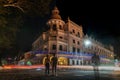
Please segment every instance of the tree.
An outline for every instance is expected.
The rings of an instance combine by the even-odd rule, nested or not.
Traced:
[[[49,9],[50,3],[53,1],[51,0],[6,0],[8,1],[7,4],[4,4],[4,7],[6,7],[10,6],[19,8],[20,10],[28,15],[33,16],[38,15],[42,16],[49,13]]]
[[[0,49],[3,48],[10,48],[12,44],[14,41],[16,34],[17,30],[18,32],[18,27],[21,26],[22,20],[22,16],[16,11],[18,10],[16,10],[12,8],[4,8],[1,4],[0,8],[1,12],[0,10]],[[17,12],[17,15],[16,13]]]
[[[19,30],[19,32],[21,31],[21,27],[23,27],[24,26],[25,28],[25,21],[26,16],[32,17],[39,16],[44,16],[44,15],[49,13],[49,7],[52,0],[0,0],[0,55],[2,52],[3,54],[5,50],[9,50],[12,51],[9,49],[17,47],[15,46],[16,44],[15,42],[17,34],[16,34]],[[13,50],[15,50],[14,48]]]

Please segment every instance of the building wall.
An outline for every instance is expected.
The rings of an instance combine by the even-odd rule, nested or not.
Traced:
[[[33,47],[33,51],[38,50],[38,54],[50,54],[50,56],[52,56],[51,54],[57,54],[57,55],[59,58],[59,64],[64,65],[87,65],[91,64],[91,60],[90,60],[93,53],[99,54],[99,55],[101,59],[101,63],[105,64],[108,63],[112,63],[112,61],[114,58],[114,51],[111,50],[104,47],[104,45],[97,41],[85,35],[84,36],[83,30],[81,25],[78,25],[72,21],[68,18],[67,22],[65,23],[61,18],[59,14],[59,12],[57,8],[56,8],[52,10],[52,18],[50,18],[47,22],[47,26],[49,26],[49,30],[45,32],[37,39],[35,41],[32,45]],[[88,39],[93,43],[91,45],[87,46],[85,46],[84,42],[87,38]],[[46,51],[46,53],[45,53],[41,51]],[[54,46],[54,50],[53,48]],[[40,49],[40,53],[39,51]]]

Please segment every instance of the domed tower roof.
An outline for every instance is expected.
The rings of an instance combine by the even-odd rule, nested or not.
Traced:
[[[52,11],[51,19],[61,19],[61,16],[59,15],[59,11],[57,7],[55,6],[53,10]]]

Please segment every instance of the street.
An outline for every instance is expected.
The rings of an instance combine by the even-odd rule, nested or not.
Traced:
[[[99,76],[96,76],[100,78],[99,79],[94,76],[94,71],[90,70],[86,70],[74,69],[63,69],[65,68],[59,69],[57,71],[57,76],[53,76],[50,74],[49,76],[45,76],[44,73],[44,69],[42,68],[36,68],[32,69],[8,69],[0,70],[0,80],[120,80],[120,73],[119,71],[105,70],[100,70],[99,72]]]

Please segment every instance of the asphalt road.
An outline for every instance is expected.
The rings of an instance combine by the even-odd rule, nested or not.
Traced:
[[[94,71],[88,70],[71,69],[70,70],[62,69],[58,69],[57,74],[57,76],[53,76],[50,74],[49,76],[45,76],[44,73],[44,69],[10,69],[6,70],[0,70],[0,80],[120,80],[120,72],[114,71],[99,71],[99,75],[96,77],[95,78]]]

